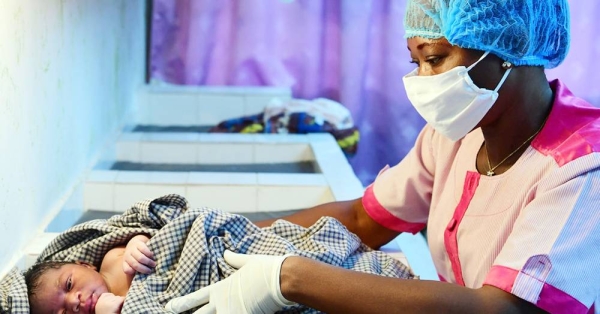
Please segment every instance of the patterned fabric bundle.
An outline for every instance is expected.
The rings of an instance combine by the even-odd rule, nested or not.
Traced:
[[[239,253],[279,255],[290,253],[307,257],[345,268],[384,276],[409,279],[414,277],[404,265],[382,252],[372,250],[361,243],[359,239],[336,220],[328,217],[322,218],[310,228],[305,228],[280,220],[269,228],[261,229],[244,217],[206,208],[188,210],[187,201],[179,195],[167,195],[151,201],[138,202],[122,215],[115,216],[108,220],[95,220],[75,226],[58,236],[41,254],[38,261],[52,260],[83,261],[99,266],[105,253],[112,247],[125,243],[136,234],[145,233],[153,235],[148,244],[158,264],[152,274],[136,274],[123,306],[122,313],[165,313],[163,307],[172,298],[190,293],[231,275],[235,270],[224,261],[223,256],[225,248]],[[297,304],[281,312],[292,313],[315,313],[316,311]],[[15,307],[13,302],[13,313],[28,313],[14,311]]]
[[[15,267],[0,281],[0,314],[29,314],[29,307],[26,283],[20,270]]]
[[[358,128],[354,126],[349,110],[339,103],[328,99],[320,98],[313,100],[293,99],[285,101],[274,99],[267,106],[262,113],[225,120],[208,130],[214,133],[269,133],[273,134],[282,133],[304,134],[311,133],[331,133],[346,156],[351,156],[356,153],[360,137]]]

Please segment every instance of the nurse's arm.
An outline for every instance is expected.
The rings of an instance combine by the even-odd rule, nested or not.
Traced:
[[[280,218],[305,227],[308,227],[314,224],[320,217],[327,216],[335,218],[345,225],[348,230],[359,236],[362,242],[372,248],[376,249],[394,239],[400,233],[387,229],[376,222],[365,212],[362,202],[362,197],[354,200],[333,202],[320,205],[307,209],[285,217]],[[275,219],[255,223],[260,227],[265,227],[271,225]]]
[[[358,272],[340,268],[302,257],[288,257],[282,265],[280,281],[282,294],[287,299],[327,313],[538,313],[543,311],[526,301],[492,286],[484,286],[478,289],[472,289],[444,282],[397,279]]]

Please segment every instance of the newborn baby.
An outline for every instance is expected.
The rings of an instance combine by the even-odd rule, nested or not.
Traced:
[[[27,286],[31,314],[43,313],[56,313],[60,314],[73,313],[83,313],[114,314],[119,313],[136,271],[142,273],[150,273],[156,265],[153,256],[146,243],[150,239],[145,235],[137,235],[130,239],[126,246],[119,246],[109,250],[103,259],[99,271],[95,266],[82,262],[60,262],[54,261],[38,263],[24,273]]]

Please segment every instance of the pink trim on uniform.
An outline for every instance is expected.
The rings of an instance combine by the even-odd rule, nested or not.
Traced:
[[[457,233],[458,228],[467,209],[475,193],[481,175],[478,173],[469,171],[466,175],[461,198],[455,210],[452,218],[448,224],[444,233],[444,243],[452,268],[456,283],[465,286],[459,257]]]
[[[485,280],[483,285],[491,285],[501,289],[509,293],[511,293],[514,283],[518,274],[518,271],[507,267],[497,265],[492,267]]]
[[[438,273],[438,278],[439,276],[440,281],[444,282],[448,282],[442,275]]]
[[[545,125],[541,132],[530,145],[545,156],[552,156],[560,167],[578,158],[600,150],[600,131],[597,122],[600,117],[600,109],[592,106],[583,100],[574,96],[560,81],[554,79],[550,84],[555,94],[555,102]],[[566,102],[570,106],[564,106]],[[560,104],[555,103],[560,100]]]
[[[375,196],[373,190],[373,185],[369,185],[366,189],[362,199],[363,206],[368,215],[375,221],[388,229],[400,232],[408,232],[415,234],[425,227],[425,223],[414,223],[403,220],[393,215],[381,205]]]
[[[538,299],[535,305],[544,310],[553,313],[589,313],[589,309],[579,301],[561,290],[545,282]],[[517,270],[502,266],[496,266],[498,265],[492,267],[485,280],[483,285],[490,285],[512,294],[512,289],[515,281],[519,273]]]
[[[570,295],[555,287],[549,284],[545,283],[540,294],[539,299],[536,305],[545,310],[552,313],[558,313],[573,314],[580,313],[584,314],[588,313],[588,308],[578,300],[574,298]]]

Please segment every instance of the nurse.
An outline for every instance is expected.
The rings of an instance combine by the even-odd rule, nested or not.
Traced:
[[[378,248],[403,232],[415,233],[427,226],[429,247],[441,281],[400,280],[349,271],[297,256],[253,256],[226,254],[227,261],[239,269],[234,275],[190,295],[173,300],[166,306],[176,312],[203,305],[198,313],[273,313],[288,304],[299,303],[327,313],[529,313],[543,310],[558,313],[600,313],[600,111],[576,96],[560,81],[547,82],[543,68],[553,68],[563,61],[569,48],[569,12],[566,0],[409,0],[405,19],[406,39],[415,69],[403,78],[409,100],[427,122],[410,153],[396,166],[382,171],[360,199],[321,205],[285,218],[307,227],[323,215],[337,218],[371,247]]]

